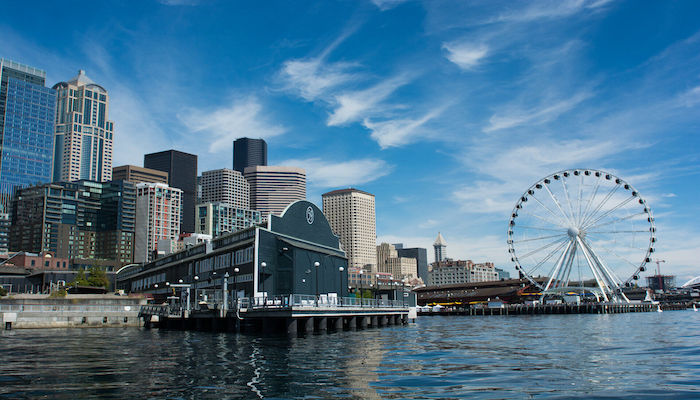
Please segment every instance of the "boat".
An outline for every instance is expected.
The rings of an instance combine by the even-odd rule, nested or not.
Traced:
[[[659,304],[657,307],[657,312],[659,312],[659,313],[663,312],[663,311],[660,306]]]

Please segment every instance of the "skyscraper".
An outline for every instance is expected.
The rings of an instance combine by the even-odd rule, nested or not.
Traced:
[[[195,233],[195,205],[197,193],[197,156],[195,155],[174,150],[168,150],[156,153],[148,154],[144,155],[144,167],[166,172],[168,173],[168,186],[182,190],[182,211],[180,228],[182,232]]]
[[[273,166],[254,166],[245,168],[244,176],[250,187],[250,208],[259,211],[264,219],[267,214],[271,213],[279,216],[287,206],[295,201],[306,199],[306,177],[304,169],[295,167]]]
[[[442,236],[440,232],[439,232],[436,240],[433,245],[434,249],[435,263],[440,262],[445,260],[447,255],[446,248],[446,242]]]
[[[245,168],[255,166],[267,166],[267,143],[262,139],[238,138],[233,143],[233,169],[244,174]]]
[[[124,165],[113,168],[112,179],[115,180],[122,180],[137,183],[147,182],[152,183],[168,183],[168,173],[163,171],[140,167],[132,165]]]
[[[396,249],[399,257],[405,257],[412,258],[416,259],[417,265],[417,271],[418,277],[422,279],[424,283],[427,282],[428,272],[427,253],[427,249],[415,247],[416,248],[404,248],[402,244],[394,244]]]
[[[241,172],[225,168],[223,169],[213,170],[203,172],[201,176],[201,203],[222,202],[227,203],[234,208],[245,209],[250,209],[250,186],[243,176]]]
[[[339,236],[343,249],[347,255],[350,268],[360,268],[367,272],[377,273],[376,232],[375,195],[357,189],[349,188],[329,192],[322,195],[323,203],[323,211],[327,218],[334,233]]]
[[[157,248],[158,241],[164,239],[177,240],[180,232],[180,223],[182,190],[160,183],[138,183],[136,187],[136,215],[134,253],[134,262],[148,262],[153,260],[153,253]]]
[[[105,89],[88,78],[81,69],[77,76],[67,82],[59,82],[52,87],[57,91],[57,108],[56,117],[54,165],[53,180],[67,182],[81,180],[108,181],[112,179],[113,138],[114,124],[109,119],[109,95]]]
[[[54,139],[54,122],[56,107],[56,92],[45,86],[45,71],[0,58],[0,213],[9,213],[14,189],[51,182]],[[6,243],[0,243],[0,247],[6,247]]]

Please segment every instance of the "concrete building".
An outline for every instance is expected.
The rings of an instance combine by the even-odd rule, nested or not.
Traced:
[[[323,209],[333,230],[340,238],[343,248],[347,253],[350,267],[363,269],[367,273],[376,274],[377,270],[375,197],[371,194],[357,189],[350,188],[328,192],[322,195]]]
[[[160,183],[138,183],[136,187],[136,220],[134,254],[134,261],[139,263],[152,261],[160,239],[168,239],[177,240],[180,233],[180,219],[182,203],[182,190]]]
[[[427,282],[428,278],[428,270],[427,253],[427,249],[415,247],[416,248],[405,248],[402,243],[394,244],[397,251],[399,257],[403,257],[412,258],[416,260],[417,268],[417,277],[424,281],[422,282]]]
[[[280,216],[287,206],[293,202],[306,199],[306,177],[304,169],[295,167],[275,166],[252,166],[245,169],[244,176],[250,187],[250,208],[259,211],[265,220],[268,213]]]
[[[14,251],[24,251],[36,253],[51,252],[60,258],[109,260],[124,264],[133,262],[133,250],[135,221],[136,191],[133,183],[122,181],[103,182],[85,181],[59,182],[17,190],[13,204],[13,213],[10,240],[10,249]]]
[[[250,209],[250,186],[241,172],[225,168],[216,170],[206,171],[202,173],[200,181],[201,187],[201,201],[197,204],[206,203],[223,202],[228,204],[235,208],[242,209]]]
[[[344,297],[348,292],[348,276],[347,259],[321,210],[308,201],[297,201],[288,207],[281,217],[272,215],[267,227],[257,226],[216,238],[209,243],[201,244],[141,266],[128,267],[117,276],[117,288],[132,292],[144,292],[163,297],[171,293],[166,282],[177,282],[181,279],[195,290],[222,288],[224,275],[228,274],[228,288],[237,298],[259,296],[265,293],[270,297],[293,294],[314,295],[319,294],[320,298],[333,296]]]
[[[80,70],[77,76],[67,82],[59,82],[52,87],[57,93],[57,107],[55,123],[55,144],[53,180],[68,182],[80,180],[107,181],[112,180],[113,139],[114,123],[109,120],[109,96],[107,90],[95,83],[86,76],[85,71]]]
[[[197,155],[186,153],[174,150],[161,151],[163,152],[147,154],[144,157],[144,167],[153,169],[163,171],[168,173],[168,186],[182,190],[182,199],[180,228],[182,232],[186,232],[191,233],[195,232],[195,211],[197,191]]]
[[[441,262],[447,258],[446,246],[447,244],[439,231],[436,240],[433,245],[434,249],[434,262]]]
[[[246,167],[261,166],[267,166],[267,143],[262,139],[240,138],[233,141],[233,170],[244,173]]]
[[[448,259],[431,264],[429,273],[428,286],[436,286],[465,283],[494,281],[498,280],[498,274],[495,270],[493,263],[489,262],[477,264],[469,260],[454,260]]]
[[[497,279],[500,280],[510,280],[511,278],[510,273],[500,268],[495,268],[495,271],[498,275]]]
[[[196,217],[197,223],[196,229],[198,233],[209,235],[215,237],[245,229],[258,224],[262,223],[260,211],[247,209],[237,208],[227,203],[221,202],[198,204]]]
[[[408,281],[417,278],[417,260],[414,258],[404,257],[400,257],[398,252],[394,245],[386,243],[382,243],[376,247],[377,255],[377,273],[388,273],[394,281],[395,280]]]
[[[135,183],[140,183],[144,182],[151,183],[161,183],[168,184],[168,173],[163,171],[130,165],[121,165],[123,166],[114,167],[112,175],[113,180],[123,180]]]
[[[15,189],[52,182],[52,176],[54,145],[54,123],[56,108],[56,92],[44,86],[46,73],[42,70],[0,58],[0,252],[8,252],[9,214]]]
[[[173,239],[159,239],[157,246],[157,250],[158,258],[165,256],[205,243],[209,242],[213,239],[211,235],[196,233],[186,233],[181,235],[177,240]]]

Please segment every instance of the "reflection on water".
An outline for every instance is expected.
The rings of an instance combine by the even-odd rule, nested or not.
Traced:
[[[680,312],[603,315],[551,315],[472,317],[422,317],[416,324],[361,331],[307,336],[303,338],[269,337],[262,338],[232,334],[126,329],[18,330],[0,333],[0,398],[65,398],[88,397],[111,398],[348,398],[352,399],[453,398],[700,398],[700,313]]]

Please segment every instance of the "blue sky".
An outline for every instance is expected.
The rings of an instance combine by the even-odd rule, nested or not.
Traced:
[[[19,2],[7,2],[0,17],[0,56],[47,70],[47,85],[72,78],[80,68],[111,92],[110,118],[115,121],[115,164],[142,164],[144,153],[173,148],[198,154],[200,171],[232,166],[231,141],[241,136],[266,138],[271,164],[304,166],[308,173],[308,199],[320,205],[322,192],[350,185],[376,194],[378,240],[429,248],[440,230],[448,243],[448,256],[491,262],[513,271],[505,245],[508,216],[520,194],[541,177],[565,168],[594,168],[613,172],[633,184],[648,201],[655,214],[658,231],[657,256],[668,261],[662,267],[681,281],[700,274],[700,187],[700,4],[692,1],[662,2],[599,0],[529,2],[361,0],[306,2],[250,2],[178,0],[135,2],[34,2],[31,8]]]

